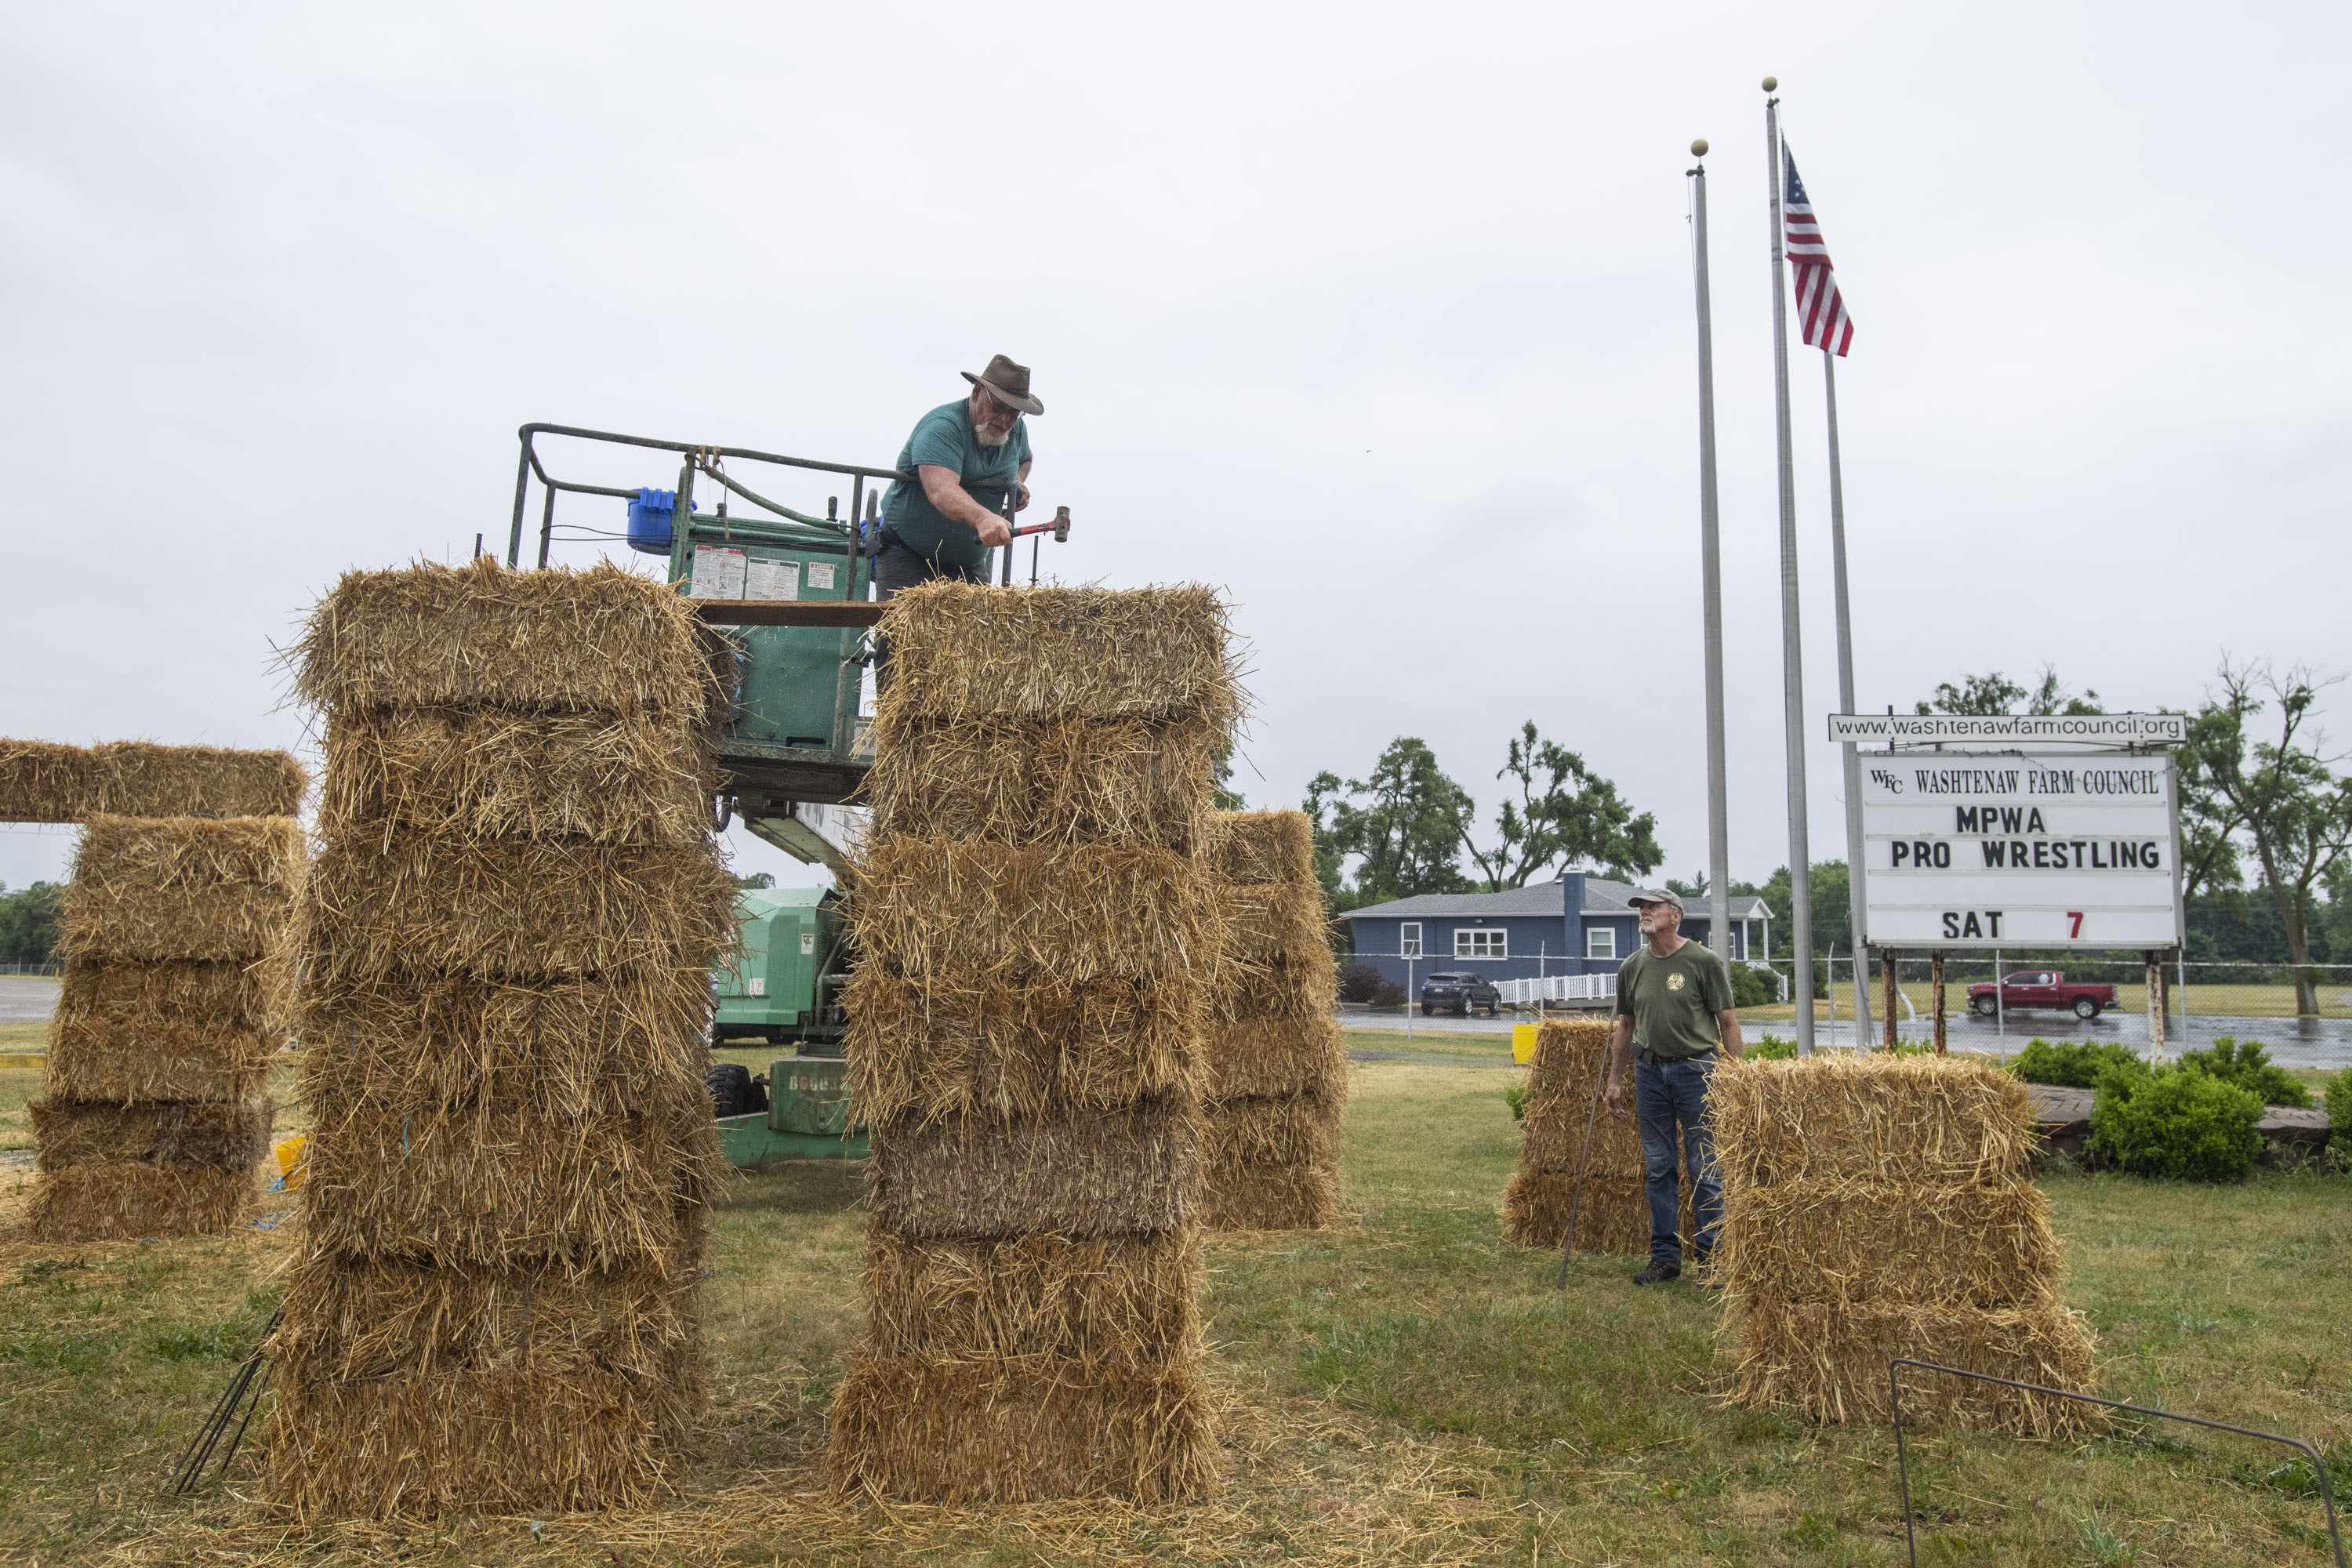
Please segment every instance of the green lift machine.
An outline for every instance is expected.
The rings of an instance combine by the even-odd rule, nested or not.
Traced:
[[[864,814],[853,802],[873,760],[860,703],[880,605],[869,595],[884,486],[908,476],[894,469],[818,461],[748,448],[684,443],[537,422],[523,426],[507,563],[520,566],[532,484],[543,491],[536,563],[544,568],[555,538],[625,539],[632,550],[666,558],[667,579],[691,598],[704,622],[728,634],[722,652],[730,705],[717,749],[722,782],[712,809],[716,829],[740,818],[749,831],[803,862],[845,876],[845,851]],[[854,963],[833,889],[746,889],[738,903],[745,948],[739,964],[714,973],[713,1046],[752,1036],[785,1048],[771,1062],[762,1106],[747,1068],[713,1071],[722,1147],[739,1167],[798,1158],[863,1158],[867,1142],[851,1131],[845,1014],[837,996]],[[674,489],[597,484],[550,473],[541,442],[594,445],[680,462]],[[820,474],[850,491],[845,516],[836,489],[821,516],[769,500],[739,479],[729,464],[778,468],[803,483]],[[627,531],[556,522],[559,492],[626,501]],[[1044,535],[1066,542],[1071,526],[1066,506],[1049,522],[1018,526],[1011,494],[997,501],[1015,536],[1031,537],[1031,584]],[[999,549],[991,575],[1010,587],[1016,543]],[[714,503],[705,514],[698,489]]]

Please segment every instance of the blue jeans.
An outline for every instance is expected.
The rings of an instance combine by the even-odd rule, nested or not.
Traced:
[[[1675,1139],[1676,1122],[1681,1125],[1683,1163],[1693,1186],[1697,1247],[1703,1252],[1714,1247],[1722,1215],[1721,1187],[1704,1117],[1706,1089],[1717,1059],[1713,1055],[1690,1060],[1636,1064],[1634,1072],[1638,1119],[1652,1222],[1651,1254],[1654,1259],[1679,1265],[1681,1250],[1678,1236],[1680,1203]]]

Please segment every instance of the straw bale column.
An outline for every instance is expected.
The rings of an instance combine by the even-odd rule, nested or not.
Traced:
[[[1337,1144],[1346,1086],[1346,1059],[1336,1018],[1336,974],[1327,937],[1328,913],[1315,869],[1311,825],[1301,811],[1220,813],[1214,845],[1215,895],[1226,912],[1226,946],[1212,991],[1207,1046],[1208,1101],[1204,1148],[1204,1223],[1218,1229],[1300,1229],[1331,1226],[1342,1209]]]
[[[1559,1248],[1565,1241],[1572,1206],[1576,1213],[1576,1251],[1614,1255],[1645,1255],[1650,1249],[1651,1226],[1638,1127],[1632,1116],[1620,1121],[1594,1105],[1604,1076],[1614,1021],[1605,1016],[1545,1020],[1530,1066],[1519,1164],[1505,1190],[1506,1238],[1521,1245]],[[1576,1192],[1580,1168],[1583,1172],[1580,1199]],[[1592,1139],[1589,1156],[1585,1149],[1588,1126]],[[1630,1107],[1633,1086],[1625,1085]]]
[[[1997,1068],[1948,1058],[1819,1055],[1806,1059],[1727,1063],[1717,1070],[1709,1095],[1727,1205],[1718,1266],[1727,1301],[1724,1347],[1736,1364],[1735,1397],[1750,1405],[1788,1408],[1817,1421],[1881,1421],[1889,1415],[1888,1361],[1906,1356],[2067,1390],[2086,1390],[2094,1370],[2090,1331],[2060,1300],[2061,1249],[2030,1173],[2033,1117],[2025,1087]],[[2040,1436],[2080,1430],[2089,1407],[1939,1375],[1912,1373],[1906,1379],[1905,1413]]]
[[[272,1500],[304,1517],[461,1509],[536,1512],[641,1501],[704,1399],[696,1289],[709,1202],[723,1173],[701,1075],[709,963],[732,936],[732,888],[709,832],[711,661],[690,609],[667,586],[611,568],[516,574],[486,563],[347,575],[316,612],[296,658],[299,691],[325,715],[327,761],[316,862],[297,924],[303,1095],[313,1119],[301,1196],[307,1231],[269,1350],[278,1375],[267,1486]]]
[[[872,1132],[866,1329],[833,1406],[827,1468],[837,1485],[906,1499],[1015,1500],[1108,1494],[1156,1501],[1200,1496],[1214,1480],[1214,1450],[1197,1312],[1203,986],[1221,948],[1220,915],[1208,878],[1213,758],[1239,706],[1221,605],[1207,589],[1000,591],[945,583],[901,595],[885,616],[894,679],[877,716],[873,832],[857,858],[850,909],[860,958],[847,1001],[856,1112]]]
[[[304,845],[295,816],[307,784],[300,766],[288,754],[122,742],[91,749],[0,742],[0,813],[16,820],[80,821],[86,825],[59,916],[65,973],[45,1059],[42,1099],[28,1106],[40,1152],[28,1229],[45,1241],[123,1239],[225,1232],[241,1218],[267,1147],[272,1110],[262,1089],[266,1055],[279,1044],[282,990],[269,958],[279,947],[302,871]]]

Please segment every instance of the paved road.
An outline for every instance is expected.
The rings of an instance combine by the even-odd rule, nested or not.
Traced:
[[[0,975],[0,1023],[35,1023],[47,1021],[51,1015],[58,994],[59,982],[55,977]]]

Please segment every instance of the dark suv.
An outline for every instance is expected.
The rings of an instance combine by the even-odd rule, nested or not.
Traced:
[[[1474,973],[1433,973],[1423,980],[1420,992],[1420,1007],[1425,1016],[1444,1008],[1457,1016],[1466,1016],[1475,1008],[1483,1007],[1490,1017],[1498,1015],[1500,1004],[1499,991],[1488,981]]]

